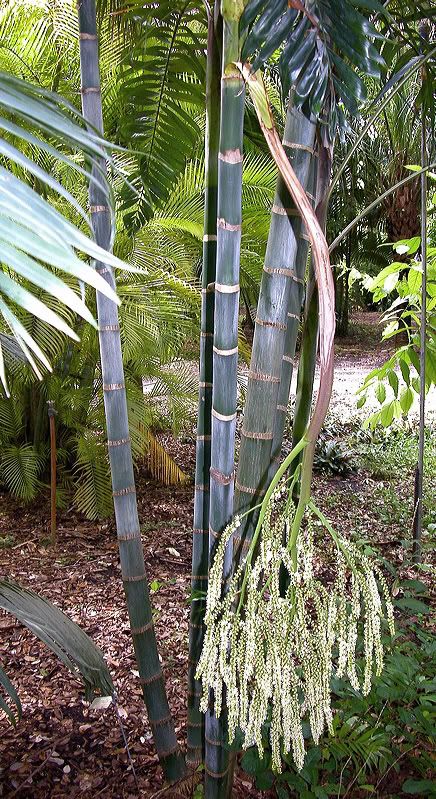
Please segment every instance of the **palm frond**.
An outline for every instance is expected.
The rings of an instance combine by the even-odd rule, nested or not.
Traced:
[[[358,10],[360,3],[349,0],[319,0],[309,3],[290,4],[285,0],[251,0],[246,5],[241,20],[241,29],[245,39],[242,51],[242,59],[252,59],[252,69],[256,70],[267,61],[276,51],[280,51],[279,65],[284,97],[288,95],[291,85],[294,104],[317,116],[322,115],[327,124],[325,134],[333,140],[338,123],[343,126],[345,122],[342,106],[352,115],[358,112],[359,104],[366,98],[366,89],[360,74],[379,77],[384,60],[374,42],[382,37],[373,25]],[[374,0],[371,6],[382,15],[386,13],[382,5]]]
[[[160,481],[165,485],[187,484],[190,480],[189,476],[183,472],[152,433],[148,430],[147,437],[148,442],[147,461],[148,467],[152,476]]]
[[[37,374],[42,375],[38,363],[51,370],[50,363],[43,350],[28,331],[14,308],[18,306],[72,338],[78,338],[72,327],[22,282],[38,287],[95,326],[93,317],[80,296],[79,280],[85,282],[118,303],[116,295],[105,280],[77,256],[77,251],[115,267],[128,268],[122,261],[99,247],[41,195],[39,187],[44,186],[63,200],[67,200],[74,211],[79,212],[87,221],[87,216],[73,196],[48,172],[21,151],[20,142],[55,156],[86,177],[97,180],[109,205],[113,208],[112,194],[103,171],[94,178],[72,158],[65,156],[62,148],[67,146],[90,157],[102,159],[108,155],[107,144],[93,131],[85,129],[83,119],[75,109],[53,93],[7,74],[0,72],[0,109],[7,117],[0,117],[0,128],[9,138],[0,139],[0,152],[4,166],[0,166],[0,236],[2,269],[0,273],[0,312],[6,327],[4,332],[11,332]],[[43,264],[59,269],[75,278],[75,291]],[[3,355],[0,347],[0,378],[7,393],[6,376]],[[38,191],[26,182],[30,175],[38,182]],[[47,136],[56,141],[57,146],[47,142]],[[8,119],[12,114],[14,123]]]
[[[44,462],[44,457],[32,444],[10,444],[2,448],[0,463],[0,476],[3,483],[13,496],[23,500],[28,501],[34,498],[38,489],[38,478]]]
[[[9,719],[11,723],[15,726],[17,721],[22,715],[22,706],[18,695],[14,687],[0,663],[0,685],[9,700],[9,704],[8,703],[0,693],[0,710],[3,710],[6,715]],[[10,703],[16,706],[16,715],[12,709]]]
[[[140,162],[139,173],[132,182],[141,193],[139,205],[133,197],[126,198],[125,207],[137,206],[136,222],[142,223],[151,216],[154,207],[161,207],[199,138],[199,127],[192,109],[197,112],[203,106],[204,57],[206,22],[204,11],[194,1],[151,4],[135,3],[131,14],[141,26],[142,34],[130,53],[129,62],[122,70],[120,89],[128,110],[122,131],[127,140],[133,141],[143,155]]]
[[[61,661],[76,677],[81,678],[84,685],[86,698],[90,699],[99,694],[112,696],[114,688],[108,668],[101,652],[85,632],[58,608],[44,598],[12,581],[2,580],[0,584],[0,608],[11,614],[23,624],[54,652]],[[1,676],[4,672],[0,672],[0,681],[4,685]]]
[[[74,501],[76,507],[90,519],[104,518],[113,512],[113,501],[111,489],[111,483],[106,444],[96,433],[90,430],[79,436],[77,440],[77,451],[74,475],[76,486]]]

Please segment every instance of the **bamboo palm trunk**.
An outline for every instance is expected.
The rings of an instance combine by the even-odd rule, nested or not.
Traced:
[[[306,295],[304,324],[299,367],[298,371],[296,399],[293,426],[293,445],[300,440],[306,429],[309,420],[311,408],[316,364],[318,331],[318,289],[313,271],[311,267]],[[317,203],[316,214],[321,227],[325,231],[327,209],[326,199],[330,182],[331,160],[330,152],[326,148],[320,147],[319,165],[316,183],[316,197]]]
[[[238,20],[232,16],[232,3],[229,16],[223,3],[223,62],[221,84],[221,115],[218,172],[217,255],[215,289],[215,309],[213,351],[212,437],[210,480],[210,524],[209,543],[211,560],[216,539],[233,515],[234,475],[234,452],[236,417],[238,343],[239,277],[242,210],[242,157],[245,90],[241,74],[234,65],[239,59]],[[209,799],[225,797],[227,793],[229,770],[229,754],[227,748],[227,729],[225,717],[216,718],[212,707],[206,715],[205,772],[205,797]],[[232,551],[229,545],[227,567],[230,572]]]
[[[213,13],[209,12],[206,81],[206,110],[205,203],[203,253],[200,351],[200,363],[197,436],[192,567],[192,594],[190,622],[188,687],[187,762],[194,767],[202,761],[204,754],[204,716],[200,711],[201,683],[194,678],[202,647],[204,635],[205,594],[207,587],[209,548],[208,544],[209,530],[209,476],[211,461],[211,426],[213,359],[214,294],[211,284],[215,282],[217,238],[217,207],[220,88],[220,65]]]
[[[300,283],[294,283],[291,288],[287,314],[287,329],[286,329],[282,362],[281,376],[277,400],[277,410],[274,423],[274,434],[272,448],[269,481],[273,477],[281,460],[281,452],[285,427],[289,408],[290,389],[295,361],[296,346],[300,322],[304,285]],[[296,274],[304,280],[305,276],[309,249],[309,243],[307,235],[303,226],[300,230],[295,267]],[[317,152],[311,159],[307,195],[314,206],[315,197],[317,162]]]
[[[145,569],[137,508],[126,399],[119,324],[116,305],[97,292],[97,307],[102,377],[115,514],[123,583],[127,602],[131,630],[142,689],[157,752],[166,778],[172,782],[184,775],[185,765],[178,748],[173,724],[169,709],[157,648]],[[95,0],[80,0],[78,5],[83,114],[96,130],[103,131],[98,56],[98,42],[95,9]],[[89,192],[90,210],[95,238],[98,244],[107,249],[111,247],[111,225],[107,199],[95,182],[91,181]],[[103,263],[97,261],[95,268],[115,288],[115,282],[112,270]],[[97,174],[97,163],[92,171]]]
[[[258,305],[246,400],[236,487],[235,512],[244,512],[254,504],[258,504],[265,491],[268,480],[279,386],[281,375],[290,298],[295,285],[300,302],[304,276],[296,273],[296,259],[302,223],[298,212],[280,175],[274,200]],[[294,170],[303,187],[307,186],[310,165],[314,149],[315,123],[289,104],[286,120],[283,143]],[[240,537],[235,538],[237,556],[243,555],[253,531],[252,514],[241,528]]]

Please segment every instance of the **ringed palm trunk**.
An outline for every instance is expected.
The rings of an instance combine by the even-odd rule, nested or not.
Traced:
[[[187,762],[194,767],[202,762],[204,754],[204,715],[200,711],[201,683],[194,678],[204,638],[205,593],[207,589],[209,550],[209,509],[211,450],[211,427],[213,360],[214,294],[211,284],[215,282],[217,239],[218,155],[220,107],[220,64],[213,12],[209,11],[206,80],[206,109],[205,204],[203,250],[199,391],[198,410],[192,563],[192,592],[189,641],[187,752]]]
[[[242,207],[242,157],[245,90],[243,78],[235,65],[239,60],[238,12],[234,10],[235,3],[223,3],[223,53],[221,83],[221,118],[218,163],[218,193],[217,248],[213,353],[212,434],[210,482],[210,530],[209,534],[210,564],[217,538],[233,516],[234,476],[234,452],[236,417],[238,344],[239,278]],[[230,769],[225,712],[217,719],[211,706],[206,716],[205,731],[205,796],[209,799],[221,798],[227,795]],[[232,549],[230,544],[227,555],[227,570],[231,571]]]
[[[300,305],[304,276],[304,265],[301,275],[296,272],[296,259],[302,223],[300,216],[280,175],[274,200],[257,312],[241,440],[240,456],[236,483],[235,512],[245,512],[251,506],[258,503],[265,492],[268,480],[281,376],[287,326],[289,320],[288,313],[291,295],[295,294]],[[287,112],[283,145],[294,170],[303,187],[307,186],[314,149],[315,122],[290,105]],[[241,527],[240,534],[235,541],[235,549],[238,557],[244,553],[254,530],[252,514]]]
[[[303,287],[302,283],[295,283],[290,294],[287,315],[287,327],[285,335],[284,350],[282,361],[281,376],[277,400],[277,409],[274,424],[274,434],[272,448],[269,481],[273,477],[281,460],[281,452],[286,421],[288,412],[291,383],[295,361],[296,346],[299,328],[303,298]],[[300,231],[295,269],[298,276],[304,279],[306,270],[309,248],[309,241],[303,225]],[[315,191],[317,164],[317,153],[315,153],[311,160],[307,194],[312,203],[315,204]],[[308,286],[305,291],[307,296]]]
[[[305,312],[301,352],[297,381],[297,388],[293,428],[293,445],[299,441],[305,432],[310,416],[316,363],[318,331],[318,291],[313,269],[311,268],[307,289],[305,307]],[[330,182],[331,160],[330,152],[325,148],[321,146],[316,186],[316,197],[317,201],[316,214],[322,230],[325,231],[327,211],[326,199]],[[302,459],[300,454],[296,462]]]
[[[173,722],[170,713],[157,648],[142,547],[137,507],[129,429],[118,314],[116,305],[97,292],[97,310],[99,329],[100,352],[108,442],[116,524],[123,584],[128,608],[131,631],[143,694],[157,752],[166,778],[171,781],[181,778],[185,770],[184,762],[178,748]],[[101,133],[103,128],[98,57],[98,43],[95,8],[95,0],[79,0],[78,6],[83,115]],[[89,192],[90,211],[95,239],[99,245],[108,250],[111,246],[111,222],[106,198],[96,182],[91,181]],[[95,267],[114,288],[115,282],[112,270],[103,263],[97,262]],[[99,166],[104,168],[104,164],[95,164],[93,170],[96,175]]]

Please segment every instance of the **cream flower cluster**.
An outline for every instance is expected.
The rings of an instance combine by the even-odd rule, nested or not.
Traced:
[[[373,676],[380,674],[383,666],[382,622],[385,618],[393,635],[393,610],[386,583],[378,568],[352,543],[333,531],[327,521],[320,522],[313,510],[306,512],[305,524],[295,543],[291,544],[290,534],[295,507],[289,499],[285,485],[279,484],[267,505],[257,546],[251,548],[243,564],[238,567],[223,592],[223,574],[226,550],[241,521],[236,517],[222,534],[210,573],[205,621],[206,634],[196,676],[203,684],[201,709],[206,712],[212,690],[215,716],[220,717],[225,690],[228,715],[229,744],[233,741],[238,727],[244,735],[244,749],[256,743],[262,757],[264,725],[268,720],[273,769],[281,771],[281,754],[291,752],[297,769],[303,768],[305,754],[302,721],[308,719],[314,742],[318,742],[325,729],[333,732],[330,684],[333,675],[347,677],[354,689],[369,693]],[[334,553],[335,577],[325,586],[320,574],[327,565],[325,555],[331,549]],[[363,676],[359,679],[355,656],[361,628],[363,632]]]

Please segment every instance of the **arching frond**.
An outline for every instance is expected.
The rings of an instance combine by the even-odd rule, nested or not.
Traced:
[[[83,630],[54,605],[44,598],[12,581],[2,580],[0,584],[0,608],[11,614],[24,625],[51,650],[70,671],[83,682],[87,700],[99,694],[113,696],[114,686],[107,665],[100,650]],[[21,712],[21,706],[15,690],[6,676],[4,670],[0,667],[0,683]],[[0,704],[0,708],[7,711],[2,700]]]

